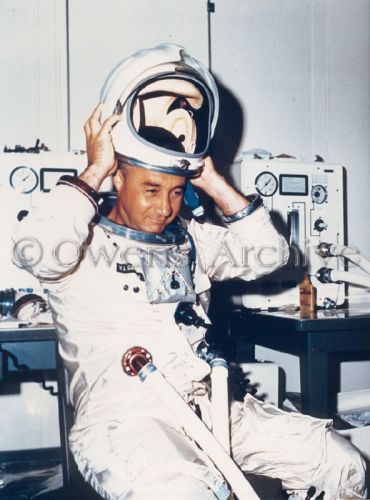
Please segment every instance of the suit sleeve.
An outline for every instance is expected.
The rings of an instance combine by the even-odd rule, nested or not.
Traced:
[[[57,280],[68,274],[78,263],[81,257],[84,245],[89,235],[89,225],[97,211],[96,203],[81,191],[65,184],[56,186],[40,203],[39,207],[31,209],[26,217],[20,221],[14,229],[12,237],[13,241],[13,262],[19,267],[28,271],[40,280]]]
[[[189,230],[193,236],[197,251],[197,257],[203,270],[211,280],[221,281],[226,279],[239,278],[247,281],[254,280],[270,273],[282,266],[287,262],[289,255],[289,248],[285,239],[277,232],[272,223],[268,210],[262,206],[250,215],[238,221],[228,224],[226,228],[209,224],[199,224],[193,221],[190,224]]]

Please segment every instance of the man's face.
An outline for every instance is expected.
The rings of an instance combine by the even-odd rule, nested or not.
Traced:
[[[161,233],[169,223],[173,221],[180,211],[185,184],[185,178],[173,175],[160,173],[137,167],[128,166],[119,171],[116,175],[117,200],[109,218],[115,222],[136,230],[152,233]]]

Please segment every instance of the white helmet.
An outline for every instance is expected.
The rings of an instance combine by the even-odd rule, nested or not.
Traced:
[[[183,47],[173,44],[162,44],[153,48],[139,51],[121,62],[109,75],[101,92],[101,101],[105,103],[102,120],[114,113],[123,113],[122,120],[117,123],[112,131],[112,137],[118,161],[170,174],[192,177],[203,167],[210,141],[214,133],[218,116],[219,100],[216,83],[209,71],[198,61],[189,55]]]

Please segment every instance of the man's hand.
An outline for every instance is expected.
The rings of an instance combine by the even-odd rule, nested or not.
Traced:
[[[111,136],[112,127],[121,119],[121,115],[114,114],[110,116],[101,124],[100,121],[103,105],[101,102],[94,110],[92,114],[86,122],[84,128],[86,139],[86,143],[88,162],[88,168],[81,174],[80,178],[89,184],[93,188],[98,190],[101,184],[105,178],[116,173],[117,167],[114,152],[114,148]]]
[[[192,184],[196,187],[201,189],[209,196],[213,199],[216,204],[222,211],[224,215],[231,215],[248,206],[250,202],[242,195],[235,190],[216,170],[212,158],[209,156],[205,158],[205,164],[199,176],[191,180]]]
[[[216,170],[212,159],[209,155],[205,160],[204,166],[199,176],[191,180],[192,184],[196,187],[201,189],[212,197],[211,190],[212,190],[212,186],[226,181],[221,176]]]

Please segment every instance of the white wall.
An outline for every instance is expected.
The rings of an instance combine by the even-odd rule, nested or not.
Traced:
[[[65,15],[64,2],[57,0],[2,0],[0,4],[0,58],[1,62],[0,101],[1,108],[0,119],[0,144],[1,150],[5,145],[12,147],[17,144],[28,147],[33,146],[38,138],[51,149],[60,151],[67,149],[67,95],[65,29]]]
[[[84,148],[84,139],[82,126],[92,110],[98,102],[100,91],[109,72],[123,59],[139,49],[150,47],[162,42],[171,42],[186,46],[192,55],[206,62],[208,46],[206,29],[207,23],[206,2],[197,0],[169,0],[158,2],[143,0],[90,0],[88,9],[84,0],[72,0],[70,4],[69,14],[70,22],[70,81],[71,103],[71,143],[72,149]]]
[[[32,146],[38,137],[53,151],[67,151],[69,134],[71,139],[71,149],[83,149],[85,145],[83,133],[83,125],[99,98],[100,90],[107,75],[120,60],[137,50],[163,42],[173,42],[186,46],[194,56],[206,62],[208,52],[206,3],[198,0],[168,0],[160,2],[149,2],[145,0],[89,0],[89,4],[82,0],[2,0],[0,4],[0,56],[2,64],[0,130],[0,147],[18,145]],[[67,117],[68,103],[68,89],[70,96],[70,113]],[[68,16],[68,31],[66,24],[66,7],[69,3]],[[68,129],[68,117],[70,121],[70,135]],[[66,82],[69,73],[69,90]]]

